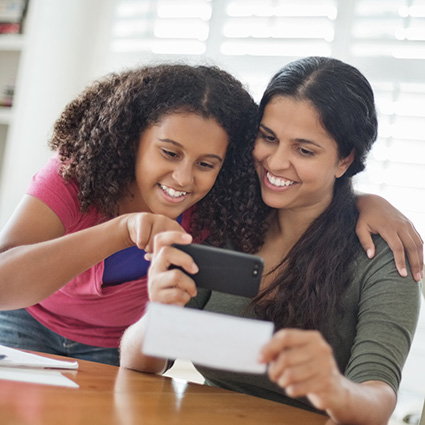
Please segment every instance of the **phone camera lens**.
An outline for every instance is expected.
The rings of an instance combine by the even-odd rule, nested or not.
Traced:
[[[257,264],[255,265],[254,266],[252,273],[253,276],[256,277],[259,275],[259,265]]]

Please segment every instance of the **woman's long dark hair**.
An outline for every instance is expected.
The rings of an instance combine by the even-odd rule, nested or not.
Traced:
[[[211,243],[222,246],[228,238],[234,240],[240,250],[253,251],[263,242],[264,223],[256,218],[263,205],[254,202],[258,188],[257,179],[252,162],[252,151],[257,125],[258,107],[241,83],[228,73],[213,66],[193,66],[182,64],[164,64],[141,67],[111,74],[87,87],[80,95],[67,106],[55,125],[50,147],[58,152],[62,165],[61,173],[66,180],[76,180],[79,187],[79,197],[82,213],[93,207],[101,211],[107,218],[115,215],[120,198],[129,195],[129,184],[135,179],[135,164],[140,135],[148,126],[159,123],[164,116],[174,113],[187,112],[215,119],[228,135],[229,143],[224,163],[213,188],[198,204],[193,215],[192,228],[195,237],[199,237],[204,230],[209,230]]]
[[[288,254],[275,269],[278,273],[272,284],[253,301],[253,305],[258,315],[274,322],[277,328],[288,327],[325,330],[326,326],[326,319],[333,311],[342,314],[341,299],[351,281],[353,260],[359,251],[360,245],[355,233],[355,228],[358,216],[355,197],[352,187],[351,177],[363,169],[366,156],[377,136],[377,122],[373,91],[365,77],[354,67],[335,59],[320,57],[309,57],[291,63],[278,72],[272,79],[267,88],[260,104],[260,116],[263,115],[265,107],[271,99],[282,96],[311,102],[318,112],[323,126],[338,145],[339,158],[344,158],[354,151],[354,161],[343,176],[336,180],[334,187],[334,194],[330,205],[309,227]]]

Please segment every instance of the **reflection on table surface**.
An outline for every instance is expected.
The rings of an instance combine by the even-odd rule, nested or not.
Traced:
[[[5,425],[18,425],[117,424],[121,425],[144,424],[155,425],[159,424],[234,425],[264,425],[268,424],[297,425],[329,425],[333,423],[323,416],[262,399],[220,389],[155,375],[150,375],[93,362],[79,361],[79,371],[62,371],[63,374],[77,383],[80,388],[69,388],[0,380],[0,424]],[[51,356],[57,358],[67,358]]]

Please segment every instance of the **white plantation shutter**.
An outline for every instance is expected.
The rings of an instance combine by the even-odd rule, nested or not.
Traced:
[[[350,30],[347,60],[359,66],[370,79],[375,90],[379,116],[379,137],[369,157],[367,171],[359,175],[357,179],[359,189],[379,193],[396,205],[413,220],[421,234],[425,237],[425,0],[353,0],[353,16]]]
[[[291,60],[308,55],[334,56],[357,66],[370,80],[375,90],[380,122],[379,137],[369,158],[367,170],[356,179],[357,189],[381,194],[411,218],[422,235],[425,235],[425,0],[184,0],[116,0],[116,11],[112,29],[109,68],[120,68],[142,63],[166,60],[183,60],[195,63],[214,63],[227,69],[247,84],[254,97],[259,100],[267,82],[274,72]]]

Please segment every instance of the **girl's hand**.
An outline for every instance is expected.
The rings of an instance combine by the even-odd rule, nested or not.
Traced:
[[[148,272],[148,285],[149,297],[151,301],[167,304],[184,305],[197,293],[196,286],[193,280],[188,275],[178,268],[169,268],[175,266],[185,270],[191,274],[198,273],[198,268],[191,256],[184,252],[172,246],[172,244],[188,244],[192,241],[192,237],[188,234],[177,231],[169,231],[157,234],[154,239],[154,246],[153,255],[149,256],[152,262]]]
[[[407,276],[405,252],[408,258],[413,277],[418,282],[423,276],[423,241],[412,223],[399,211],[383,198],[376,195],[366,194],[357,196],[357,205],[359,212],[359,217],[356,230],[357,235],[361,243],[369,258],[373,258],[375,254],[375,248],[370,234],[379,234],[387,243],[393,252],[397,268],[401,276]]]
[[[163,215],[148,213],[134,213],[128,215],[126,221],[128,234],[132,244],[136,244],[138,248],[145,250],[147,252],[152,252],[154,245],[154,237],[161,232],[172,230],[179,232],[185,233],[185,231],[178,222]]]
[[[325,410],[341,403],[345,394],[344,387],[344,378],[339,371],[331,348],[318,331],[312,331],[293,329],[282,329],[276,333],[270,341],[262,348],[260,362],[269,363],[268,373],[271,380],[284,389],[290,397],[307,397],[317,409]]]

